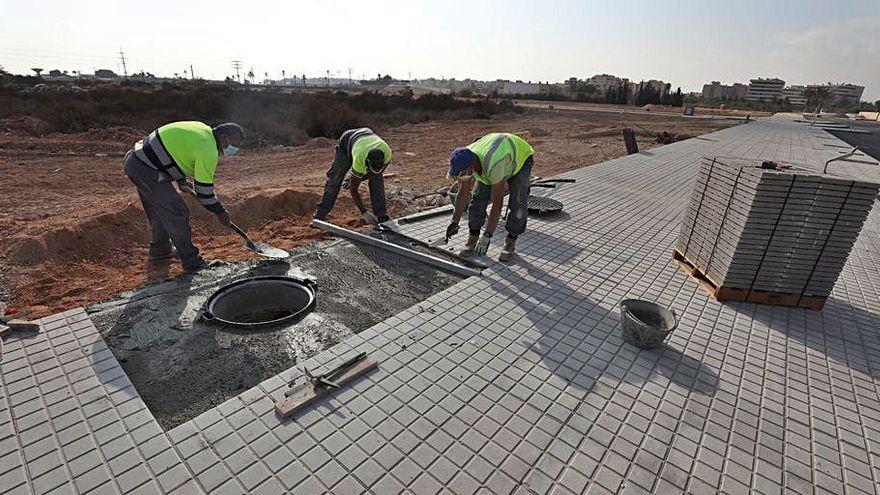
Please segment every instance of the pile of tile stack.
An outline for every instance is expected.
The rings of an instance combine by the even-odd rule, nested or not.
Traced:
[[[685,213],[673,257],[718,300],[741,300],[821,309],[840,273],[878,194],[879,184],[851,180],[794,167],[778,168],[771,162],[717,157],[703,161],[690,203]]]

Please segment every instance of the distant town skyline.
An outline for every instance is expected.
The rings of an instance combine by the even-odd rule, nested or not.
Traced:
[[[0,10],[0,65],[15,73],[30,73],[30,67],[87,72],[107,68],[123,74],[121,50],[125,53],[127,73],[145,71],[164,76],[191,74],[218,80],[235,73],[232,60],[241,60],[243,73],[253,68],[257,80],[297,75],[338,77],[371,78],[384,73],[402,79],[435,77],[460,79],[562,82],[572,76],[584,79],[603,72],[637,81],[655,79],[667,81],[687,92],[698,92],[710,81],[747,84],[749,79],[778,77],[790,85],[850,83],[865,87],[864,101],[880,100],[880,66],[875,59],[880,50],[880,2],[865,0],[826,2],[815,0],[768,2],[745,0],[735,5],[717,0],[630,4],[630,8],[611,8],[607,3],[595,1],[560,1],[547,4],[519,1],[451,2],[387,1],[368,5],[352,2],[265,2],[249,9],[229,0],[218,0],[209,4],[154,1],[151,13],[174,12],[157,23],[141,22],[142,4],[105,0],[77,3],[48,0],[44,2],[4,2]]]

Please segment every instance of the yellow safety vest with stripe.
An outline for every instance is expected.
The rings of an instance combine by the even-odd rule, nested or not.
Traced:
[[[366,160],[368,153],[375,149],[381,150],[384,156],[383,168],[375,173],[381,173],[391,160],[392,154],[391,150],[387,143],[377,135],[369,128],[361,128],[352,135],[349,146],[351,151],[352,165],[351,173],[356,177],[361,178],[365,177],[368,171]]]
[[[219,158],[218,147],[211,128],[204,123],[191,121],[169,123],[157,129],[135,145],[134,152],[139,159],[174,180],[181,180],[188,176],[193,178],[195,189],[200,203],[208,210],[217,213],[225,211],[214,191],[214,178]]]
[[[509,179],[518,173],[527,159],[534,154],[533,148],[524,140],[515,134],[505,133],[490,133],[467,146],[468,149],[478,156],[481,164],[481,172],[473,174],[475,180],[486,185],[493,185]]]

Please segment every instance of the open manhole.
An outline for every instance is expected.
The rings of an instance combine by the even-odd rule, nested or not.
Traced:
[[[544,196],[530,195],[527,202],[527,207],[530,212],[539,214],[543,214],[559,212],[563,209],[563,205],[560,201]]]
[[[279,276],[264,276],[244,279],[222,287],[209,298],[202,316],[207,321],[243,327],[253,327],[283,323],[298,318],[313,308],[316,302],[315,291],[315,284],[311,281]]]

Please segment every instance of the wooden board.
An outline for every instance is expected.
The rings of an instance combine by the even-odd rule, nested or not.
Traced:
[[[306,382],[296,386],[287,391],[285,399],[276,402],[275,409],[277,414],[282,417],[287,417],[328,395],[332,395],[336,389],[329,387],[322,387],[314,388],[311,382]],[[378,366],[376,362],[369,359],[364,359],[346,370],[333,381],[341,387],[353,380],[364,373]]]
[[[715,283],[689,260],[677,248],[673,248],[672,258],[686,274],[697,282],[703,290],[707,292],[710,297],[718,301],[735,301],[752,302],[760,304],[775,305],[806,308],[821,311],[828,297],[820,296],[809,296],[801,294],[737,288],[722,286]]]

